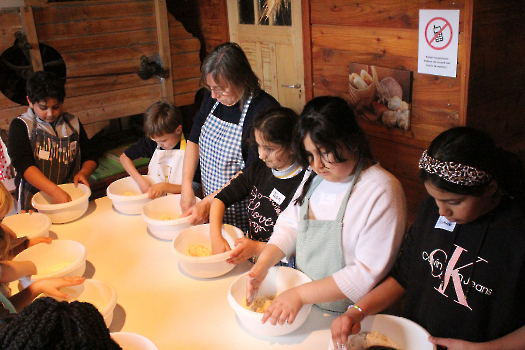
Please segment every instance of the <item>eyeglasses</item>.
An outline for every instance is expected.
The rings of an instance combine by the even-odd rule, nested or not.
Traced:
[[[208,90],[214,93],[220,97],[225,96],[229,96],[230,94],[231,93],[223,90],[220,90],[209,87],[206,87]]]

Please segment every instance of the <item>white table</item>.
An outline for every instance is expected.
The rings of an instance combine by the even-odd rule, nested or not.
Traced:
[[[235,267],[229,274],[213,279],[201,279],[192,277],[183,271],[171,251],[171,241],[161,240],[149,234],[146,224],[139,215],[129,215],[121,214],[113,208],[110,198],[104,197],[91,202],[85,215],[74,222],[50,226],[50,237],[79,241],[86,247],[88,252],[86,272],[83,276],[108,282],[116,288],[118,297],[110,332],[134,332],[150,338],[161,350],[223,349],[234,350],[281,349],[324,350],[328,348],[330,336],[330,325],[335,317],[322,311],[314,306],[306,322],[297,330],[287,335],[278,337],[264,337],[251,333],[240,324],[227,300],[227,294],[230,286],[237,276],[249,270],[251,263],[246,262]]]

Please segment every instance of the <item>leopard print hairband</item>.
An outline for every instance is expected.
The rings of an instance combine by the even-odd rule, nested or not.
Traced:
[[[491,175],[484,171],[479,170],[473,167],[452,162],[443,162],[428,155],[425,149],[419,161],[419,168],[430,174],[435,174],[446,181],[456,184],[466,186],[476,186],[484,184],[491,181]]]

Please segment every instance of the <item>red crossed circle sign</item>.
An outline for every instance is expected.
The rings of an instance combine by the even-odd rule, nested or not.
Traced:
[[[452,28],[451,24],[444,18],[440,17],[436,17],[429,21],[426,27],[425,32],[425,38],[427,42],[430,47],[436,50],[442,50],[449,46],[452,40],[453,35]]]

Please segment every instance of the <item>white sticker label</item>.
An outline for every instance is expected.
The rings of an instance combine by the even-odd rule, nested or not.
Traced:
[[[337,197],[336,194],[330,193],[323,193],[325,192],[321,193],[321,205],[329,206],[333,206],[335,204],[336,198]]]
[[[77,145],[77,141],[74,141],[70,143],[70,150],[73,151],[76,149]]]
[[[274,188],[271,193],[270,196],[271,199],[278,204],[281,205],[285,199],[286,198],[285,195],[284,195]]]
[[[452,232],[454,229],[456,224],[457,223],[448,221],[444,216],[440,216],[437,222],[436,223],[435,228],[443,229]]]
[[[51,152],[47,151],[41,149],[39,152],[39,159],[48,160],[49,160],[50,153]]]

